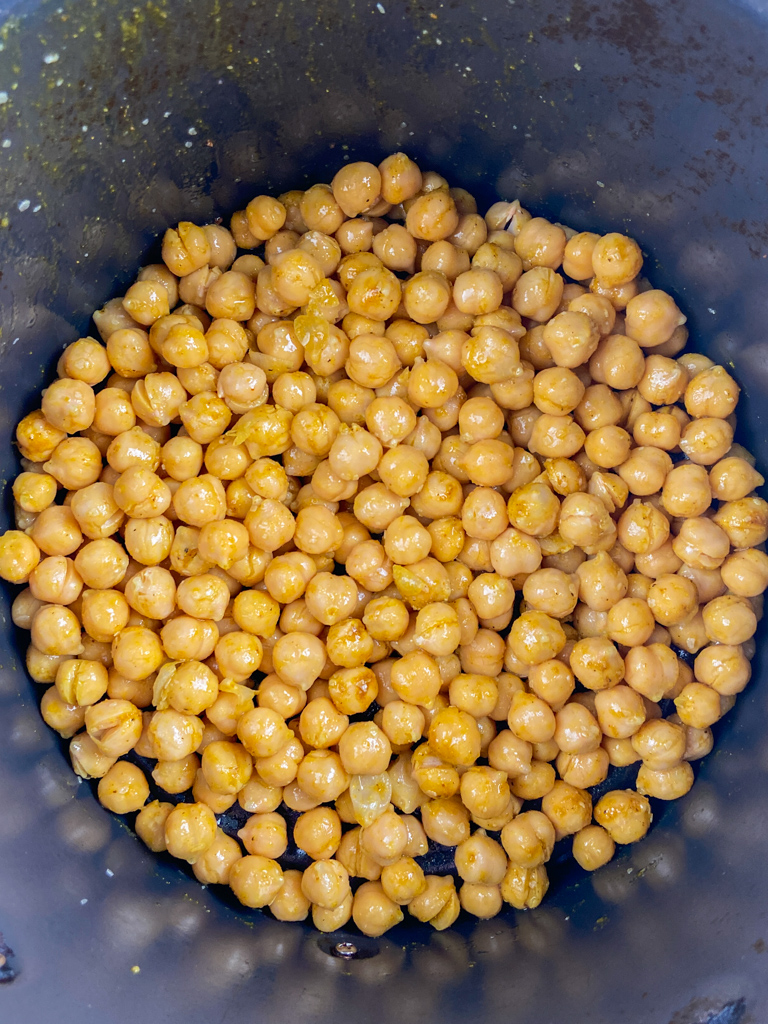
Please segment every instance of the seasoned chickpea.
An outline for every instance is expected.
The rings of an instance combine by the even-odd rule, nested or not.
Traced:
[[[583,686],[590,690],[599,691],[615,686],[623,677],[625,668],[623,659],[614,645],[609,639],[599,636],[588,636],[574,643],[570,654],[569,663],[575,676]]]
[[[731,593],[744,597],[756,597],[763,593],[768,585],[768,555],[763,551],[753,547],[733,552],[722,565],[720,570],[723,582],[728,588]]]
[[[542,333],[542,339],[553,360],[557,366],[573,369],[587,362],[598,346],[599,334],[596,324],[587,314],[576,311],[565,311],[554,316],[545,326]],[[518,284],[517,288],[528,275],[524,275]]]
[[[85,708],[80,706],[76,703],[68,702],[64,699],[56,686],[51,686],[45,692],[41,700],[40,708],[41,716],[47,725],[59,733],[59,735],[66,739],[70,738],[80,731],[84,724]]]
[[[655,626],[654,616],[646,601],[639,598],[627,597],[618,602],[608,612],[607,628],[609,637],[616,642],[630,647],[647,643]]]
[[[683,761],[667,769],[654,769],[644,762],[638,772],[636,783],[639,793],[663,800],[671,800],[678,799],[687,793],[693,785],[694,779],[693,771],[688,761]]]
[[[713,495],[723,501],[732,501],[745,497],[753,490],[764,485],[765,479],[746,459],[734,454],[726,457],[717,462],[708,473]]]
[[[98,797],[103,806],[117,814],[124,814],[139,810],[145,803],[149,795],[149,788],[144,774],[139,767],[124,761],[117,761],[100,780],[98,786]]]
[[[679,310],[671,296],[661,290],[650,290],[639,294],[630,299],[626,307],[626,332],[644,347],[653,347],[668,341],[675,329],[686,321],[686,317]]]
[[[535,665],[554,657],[561,651],[566,641],[565,633],[557,620],[540,611],[526,611],[517,618],[513,624],[508,639],[508,647],[515,656],[526,665]]]
[[[629,283],[638,275],[642,266],[642,256],[639,245],[632,239],[617,233],[609,233],[598,239],[592,250],[592,267],[595,275],[606,287],[617,287]]]
[[[595,709],[598,722],[605,736],[617,739],[624,739],[633,736],[646,720],[646,711],[642,696],[627,685],[616,685],[595,693]]]
[[[562,267],[565,274],[577,281],[588,281],[595,273],[592,262],[592,257],[597,243],[600,239],[599,235],[589,232],[581,232],[568,239],[565,245]]]
[[[594,871],[610,861],[615,851],[615,842],[608,832],[600,825],[589,825],[575,833],[573,840],[573,855],[579,866],[588,871]]]
[[[549,884],[546,868],[542,865],[531,869],[510,864],[501,885],[501,894],[504,900],[517,909],[533,909],[541,903],[547,891]]]
[[[354,775],[377,775],[388,769],[391,756],[391,746],[388,738],[374,722],[358,722],[350,725],[341,737],[338,744],[339,754],[346,771]]]
[[[614,842],[620,844],[636,842],[644,836],[649,828],[652,816],[649,801],[643,796],[631,790],[612,790],[601,797],[595,807],[594,814],[596,822],[603,827]]]
[[[703,569],[715,569],[722,565],[730,550],[728,535],[713,521],[705,517],[687,518],[682,524],[672,543],[674,553],[687,565]]]

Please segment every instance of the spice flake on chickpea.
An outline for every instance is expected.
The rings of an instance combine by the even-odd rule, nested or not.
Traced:
[[[351,922],[376,937],[410,916],[442,930],[463,912],[482,918],[538,906],[548,889],[547,865],[557,841],[567,842],[582,869],[597,870],[651,827],[653,800],[677,800],[694,784],[691,763],[713,748],[712,728],[748,684],[768,575],[768,503],[756,492],[765,482],[751,455],[733,440],[739,387],[726,368],[686,350],[686,319],[670,295],[650,286],[638,243],[621,233],[580,232],[529,213],[517,202],[497,202],[482,216],[472,195],[397,152],[379,163],[349,162],[327,183],[252,200],[228,224],[180,222],[162,238],[162,262],[141,268],[133,285],[94,313],[94,335],[68,345],[39,404],[15,430],[22,465],[13,486],[16,522],[0,536],[0,577],[17,586],[12,621],[31,635],[25,665],[41,691],[41,716],[67,741],[74,772],[96,782],[100,803],[117,814],[135,814],[135,831],[149,848],[188,863],[202,884],[228,885],[243,905],[332,932]],[[430,875],[423,857],[434,843],[454,850],[451,871]],[[293,843],[312,861],[302,872],[286,854]]]

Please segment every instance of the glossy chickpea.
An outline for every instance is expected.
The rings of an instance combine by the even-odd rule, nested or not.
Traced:
[[[124,814],[139,810],[149,797],[149,788],[144,774],[139,767],[124,761],[117,761],[100,780],[98,786],[98,798],[102,805],[114,813]]]
[[[41,700],[40,708],[41,716],[48,726],[58,732],[62,738],[69,739],[83,728],[85,709],[76,703],[66,701],[55,685],[46,689]]]
[[[745,497],[753,490],[763,485],[764,479],[745,458],[734,454],[723,458],[713,466],[709,472],[709,478],[713,495],[723,501],[732,501]]]
[[[705,517],[686,518],[673,541],[673,551],[686,565],[703,569],[716,569],[723,563],[729,552],[730,547],[728,535],[713,521]]]
[[[646,718],[646,712],[642,696],[627,685],[616,685],[595,694],[595,705],[597,720],[605,736],[617,739],[630,738],[642,726]]]
[[[599,825],[589,825],[575,833],[573,840],[573,855],[579,866],[588,871],[593,871],[603,866],[611,860],[615,851],[615,843],[607,831]]]
[[[663,800],[671,800],[678,799],[686,794],[692,787],[694,780],[693,771],[688,761],[683,761],[667,769],[654,769],[644,762],[639,769],[636,781],[638,793]]]
[[[508,639],[508,645],[513,654],[526,665],[534,665],[556,656],[564,646],[566,638],[559,622],[543,612],[535,611],[526,611],[517,618],[513,624]]]
[[[377,775],[387,769],[391,756],[391,746],[388,738],[374,722],[358,722],[350,725],[339,740],[338,749],[345,770],[354,775]]]
[[[517,865],[510,864],[501,885],[501,894],[504,900],[517,909],[532,909],[539,905],[544,897],[549,885],[546,869],[543,865],[532,869],[524,868]]]
[[[570,277],[577,281],[585,281],[590,279],[595,273],[592,262],[592,256],[600,236],[590,232],[581,232],[568,239],[565,245],[563,260],[563,271]]]
[[[566,753],[581,754],[596,750],[600,743],[602,733],[599,724],[587,707],[575,701],[570,701],[556,713],[556,725],[553,737],[559,748]]]
[[[650,290],[637,295],[629,300],[626,307],[626,330],[628,335],[636,340],[644,347],[652,347],[666,342],[677,327],[685,322],[686,318],[679,310],[671,296],[661,290]]]

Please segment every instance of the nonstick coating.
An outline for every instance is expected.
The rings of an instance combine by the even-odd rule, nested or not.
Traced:
[[[61,346],[89,331],[89,312],[124,288],[168,224],[228,215],[255,194],[328,179],[344,159],[373,158],[399,148],[488,201],[519,196],[525,206],[581,229],[623,229],[641,241],[653,283],[671,290],[688,316],[693,346],[730,365],[743,388],[739,436],[768,467],[768,199],[766,175],[768,11],[763,0],[746,7],[719,0],[488,0],[477,2],[334,0],[86,0],[57,4],[26,0],[0,32],[0,310],[0,429],[4,483],[17,472],[10,431],[52,373]],[[24,674],[4,592],[0,694],[0,923],[18,976],[0,989],[2,1024],[220,1024],[239,1022],[342,1024],[352,1020],[542,1024],[762,1024],[768,1019],[767,828],[768,819],[767,658],[759,652],[751,686],[728,717],[690,795],[672,806],[657,805],[653,832],[592,878],[574,867],[555,867],[551,895],[540,909],[480,923],[464,920],[446,934],[409,924],[374,942],[351,937],[368,957],[347,961],[328,955],[334,944],[311,931],[233,907],[171,863],[157,860],[72,775],[61,746],[37,716],[39,693]]]

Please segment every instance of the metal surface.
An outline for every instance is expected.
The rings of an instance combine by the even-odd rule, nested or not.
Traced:
[[[765,141],[768,124],[768,25],[761,0],[749,8],[719,0],[569,0],[487,0],[475,3],[182,0],[24,3],[0,32],[0,310],[0,436],[6,438],[53,368],[60,346],[87,331],[90,311],[124,287],[168,223],[226,214],[258,192],[327,179],[345,158],[377,158],[400,147],[487,201],[519,195],[525,205],[580,228],[624,227],[644,245],[653,282],[673,291],[690,320],[693,345],[730,364],[744,389],[741,436],[768,466],[768,341],[768,242]],[[651,835],[591,878],[574,867],[557,867],[549,897],[540,910],[479,923],[465,920],[445,934],[409,924],[372,943],[352,934],[334,937],[370,952],[347,962],[309,930],[242,911],[147,851],[73,776],[59,745],[37,716],[35,689],[23,672],[4,594],[0,692],[0,928],[15,953],[16,980],[0,988],[0,1021],[64,1024],[264,1021],[344,1024],[374,1006],[377,1019],[534,1024],[761,1024],[768,1019],[765,847],[768,818],[768,660],[759,653],[753,683],[718,730],[718,743],[688,797],[658,813]],[[15,473],[14,454],[6,443],[1,470],[6,480]]]

